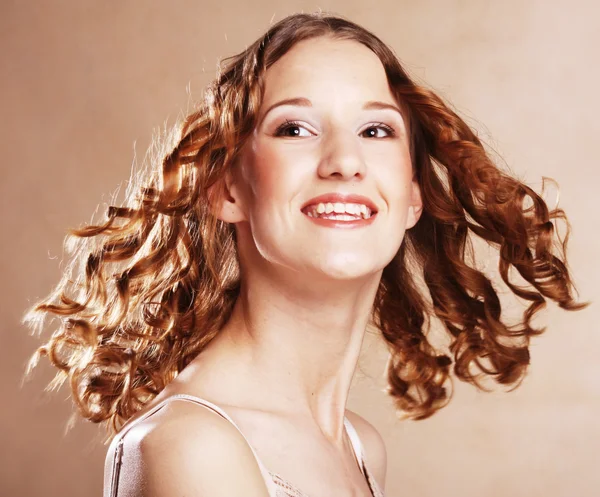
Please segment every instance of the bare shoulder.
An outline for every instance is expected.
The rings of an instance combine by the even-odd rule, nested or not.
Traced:
[[[241,495],[256,497],[268,497],[268,492],[263,477],[252,451],[241,434],[230,422],[204,407],[181,401],[172,401],[148,418],[136,424],[121,437],[117,436],[111,445],[106,460],[104,497],[114,497],[110,492],[113,476],[114,448],[122,440],[122,459],[117,486],[118,490],[117,497],[162,497],[178,495],[186,495],[218,497]]]
[[[363,446],[365,461],[370,471],[381,489],[384,490],[387,468],[387,452],[384,440],[381,435],[371,423],[359,415],[349,410],[346,410],[346,416],[357,432]]]

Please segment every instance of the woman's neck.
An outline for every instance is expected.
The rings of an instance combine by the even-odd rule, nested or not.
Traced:
[[[243,286],[230,318],[217,336],[194,362],[205,371],[212,370],[210,378],[219,378],[220,388],[227,390],[232,404],[250,397],[264,409],[312,418],[324,433],[334,439],[341,438],[347,398],[381,275],[375,274],[360,281],[337,281],[312,292],[291,283],[282,288],[264,277],[246,279],[253,284]]]

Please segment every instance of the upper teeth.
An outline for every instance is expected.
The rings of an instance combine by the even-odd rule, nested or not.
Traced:
[[[346,203],[319,203],[313,205],[308,208],[308,214],[310,215],[317,216],[324,213],[327,214],[333,213],[340,214],[346,213],[367,218],[371,216],[371,209],[364,204]]]

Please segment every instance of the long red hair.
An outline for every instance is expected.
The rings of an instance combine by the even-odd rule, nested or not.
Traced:
[[[569,226],[562,209],[550,209],[536,192],[494,165],[476,134],[437,95],[412,81],[392,51],[375,35],[348,20],[321,14],[295,14],[282,20],[240,54],[227,60],[216,80],[208,88],[198,110],[186,118],[173,147],[137,183],[123,207],[110,206],[105,224],[89,226],[72,232],[76,247],[69,267],[58,287],[25,316],[31,326],[42,329],[47,317],[59,317],[53,336],[35,352],[31,366],[44,354],[58,370],[53,387],[69,380],[74,400],[82,416],[94,422],[107,422],[113,431],[155,396],[214,338],[229,317],[241,286],[233,227],[215,218],[208,207],[211,193],[218,194],[225,172],[232,165],[255,125],[263,94],[265,71],[300,41],[321,36],[358,41],[374,52],[382,62],[391,89],[408,120],[413,165],[421,190],[425,210],[417,224],[407,232],[400,250],[384,270],[373,308],[373,320],[389,347],[388,390],[399,409],[415,419],[426,418],[447,403],[451,366],[457,378],[481,386],[481,378],[491,377],[501,384],[517,385],[529,365],[528,340],[543,330],[533,328],[531,320],[550,298],[569,311],[584,307],[573,300],[573,285],[564,258]],[[487,275],[477,269],[468,255],[471,237],[479,237],[499,250],[499,273],[512,292],[528,303],[521,323],[509,327],[504,321],[498,294]],[[450,355],[438,352],[426,337],[430,315],[437,317],[451,337]],[[566,223],[567,237],[558,238],[555,222]],[[529,286],[517,285],[512,268]]]

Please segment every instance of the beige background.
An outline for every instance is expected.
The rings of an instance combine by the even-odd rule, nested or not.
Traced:
[[[216,59],[237,53],[275,21],[295,11],[334,10],[366,26],[392,45],[414,76],[422,78],[454,104],[517,173],[539,188],[542,175],[554,177],[561,185],[561,203],[572,220],[571,266],[583,300],[598,300],[600,242],[597,201],[600,70],[598,60],[600,6],[594,1],[454,0],[423,1],[409,0],[293,2],[271,1],[39,1],[22,2],[2,0],[0,22],[2,80],[0,134],[2,177],[0,190],[2,242],[0,316],[1,329],[0,494],[4,496],[100,496],[104,450],[99,427],[82,422],[65,437],[63,431],[71,409],[66,388],[53,396],[41,393],[52,372],[46,365],[38,369],[31,384],[18,386],[27,358],[39,342],[18,323],[25,308],[49,290],[58,279],[64,230],[88,221],[100,202],[102,212],[118,185],[127,180],[135,151],[142,158],[154,129],[174,120],[188,106],[188,84],[194,99],[215,73]],[[600,495],[600,474],[598,470],[600,387],[598,304],[574,315],[552,308],[538,321],[550,330],[532,344],[532,369],[522,387],[513,393],[484,394],[459,384],[452,404],[427,422],[399,422],[381,388],[385,356],[378,342],[370,338],[349,405],[376,425],[386,439],[389,455],[387,496],[588,497]]]

